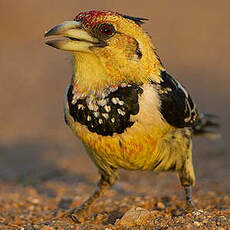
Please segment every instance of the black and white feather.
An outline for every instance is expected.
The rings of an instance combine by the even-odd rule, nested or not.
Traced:
[[[198,112],[195,105],[192,100],[188,93],[181,84],[168,74],[167,72],[163,71],[161,74],[161,82],[157,83],[151,80],[151,84],[155,85],[161,102],[161,113],[166,121],[171,125],[178,128],[191,127],[197,123],[198,117]]]
[[[69,112],[72,117],[74,121],[86,126],[90,132],[94,132],[100,135],[105,136],[111,136],[116,133],[121,134],[128,128],[132,126],[135,122],[130,120],[130,116],[138,114],[139,110],[139,104],[138,100],[140,95],[143,93],[143,89],[139,86],[133,83],[127,84],[123,83],[118,86],[114,87],[110,87],[106,88],[103,92],[96,95],[89,95],[77,98],[75,97],[72,86],[70,86],[67,93],[67,97]]]

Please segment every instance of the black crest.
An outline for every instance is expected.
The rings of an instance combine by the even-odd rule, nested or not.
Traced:
[[[149,20],[146,18],[134,17],[126,15],[121,14],[119,15],[125,18],[133,21],[140,26],[145,22],[143,21],[145,21]]]

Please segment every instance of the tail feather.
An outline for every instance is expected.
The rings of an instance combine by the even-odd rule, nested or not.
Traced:
[[[213,139],[219,138],[222,136],[217,132],[209,129],[217,129],[220,125],[218,121],[216,121],[220,118],[217,115],[204,113],[200,113],[199,115],[198,122],[192,127],[193,133],[196,136],[205,136],[209,138],[215,138]]]

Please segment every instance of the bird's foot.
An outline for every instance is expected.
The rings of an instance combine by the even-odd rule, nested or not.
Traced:
[[[88,212],[89,210],[83,206],[79,206],[81,207],[77,207],[67,212],[63,215],[64,218],[68,218],[69,220],[69,218],[76,223],[80,223],[84,222],[85,218],[88,216]]]
[[[196,206],[194,204],[191,200],[187,200],[189,201],[186,201],[186,205],[185,210],[187,213],[190,213],[197,210]]]

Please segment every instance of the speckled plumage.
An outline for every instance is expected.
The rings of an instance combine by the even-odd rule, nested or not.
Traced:
[[[90,132],[95,132],[99,135],[106,136],[113,136],[114,133],[123,133],[127,128],[131,127],[135,123],[132,121],[130,121],[130,116],[135,115],[139,112],[138,95],[144,93],[141,87],[137,85],[133,84],[126,84],[124,83],[117,86],[108,87],[101,93],[97,95],[88,95],[84,97],[80,97],[76,100],[73,92],[73,88],[71,85],[68,91],[67,96],[69,111],[74,120],[87,127]]]

